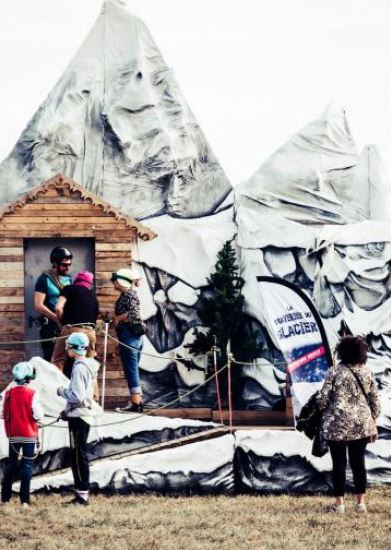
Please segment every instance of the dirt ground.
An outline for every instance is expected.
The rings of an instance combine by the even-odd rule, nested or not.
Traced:
[[[90,507],[68,507],[63,505],[72,497],[56,495],[36,497],[30,510],[22,510],[16,498],[12,503],[0,508],[0,548],[31,549],[81,549],[85,548],[108,549],[182,549],[186,550],[207,549],[327,549],[391,549],[391,488],[370,489],[368,497],[369,511],[368,515],[358,515],[354,510],[352,497],[348,499],[346,516],[337,516],[326,511],[331,498],[323,496],[253,496],[243,495],[232,497],[186,497],[176,498],[151,495],[126,495],[120,496],[92,495]]]

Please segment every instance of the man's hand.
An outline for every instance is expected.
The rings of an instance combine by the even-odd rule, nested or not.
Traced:
[[[370,442],[373,443],[378,439],[378,433],[376,428],[376,432],[372,434],[371,434],[370,438]]]

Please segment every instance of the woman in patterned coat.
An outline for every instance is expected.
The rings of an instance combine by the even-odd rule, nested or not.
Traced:
[[[130,402],[121,408],[117,408],[117,411],[124,412],[132,412],[143,413],[142,392],[139,375],[139,365],[143,343],[143,338],[144,330],[140,313],[140,303],[136,289],[140,283],[140,276],[134,267],[130,269],[125,268],[118,270],[112,274],[111,280],[115,289],[119,291],[120,295],[115,304],[115,315],[112,320],[116,330],[119,343],[119,352],[124,373],[128,384],[130,395]]]
[[[332,457],[333,469],[332,475],[335,500],[333,510],[340,514],[345,512],[344,498],[346,477],[347,452],[353,476],[356,500],[356,511],[366,513],[365,497],[366,487],[365,451],[368,443],[377,440],[376,420],[380,413],[380,403],[376,383],[372,374],[366,363],[368,348],[364,338],[352,336],[346,336],[341,339],[336,348],[339,363],[330,368],[319,397],[319,406],[323,413],[322,419],[324,436],[328,443]]]

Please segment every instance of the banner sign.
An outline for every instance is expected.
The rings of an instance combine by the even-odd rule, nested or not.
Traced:
[[[332,363],[332,357],[324,328],[320,316],[309,297],[299,288],[285,280],[272,277],[257,277],[262,305],[261,309],[264,323],[274,344],[282,352],[287,364],[287,374],[290,378],[294,415],[298,415],[302,407],[313,393],[321,387],[327,371]]]

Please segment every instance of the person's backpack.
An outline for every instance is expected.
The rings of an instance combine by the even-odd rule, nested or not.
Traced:
[[[328,445],[324,438],[321,425],[322,413],[318,404],[318,397],[321,391],[316,391],[309,399],[302,409],[296,420],[296,429],[299,431],[304,433],[309,439],[313,440],[312,450],[312,454],[317,457],[322,457],[328,452]]]
[[[320,393],[321,392],[317,391],[311,396],[307,402],[302,408],[300,413],[296,421],[296,429],[299,431],[304,433],[308,438],[312,440],[314,438],[317,428],[320,424],[321,418],[321,412],[319,408],[317,399]]]

